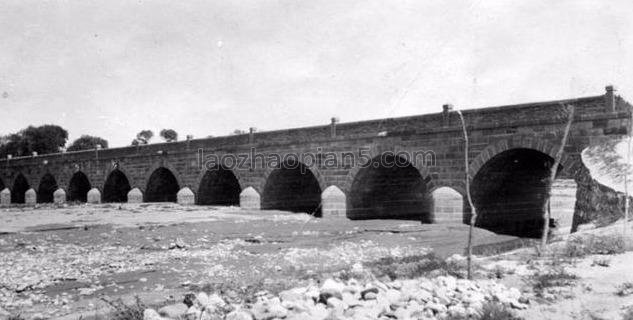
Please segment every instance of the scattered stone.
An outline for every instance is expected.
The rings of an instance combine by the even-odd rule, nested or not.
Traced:
[[[177,304],[168,305],[163,307],[158,310],[158,314],[161,316],[174,319],[184,317],[188,310],[188,308],[185,304],[181,303],[177,303]]]

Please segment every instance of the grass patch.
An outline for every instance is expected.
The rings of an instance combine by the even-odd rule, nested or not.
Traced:
[[[618,286],[616,293],[617,296],[623,297],[628,296],[633,294],[633,282],[625,282]]]
[[[445,320],[521,320],[522,318],[518,317],[512,309],[500,303],[496,302],[486,302],[482,307],[482,309],[479,314],[473,317],[462,315],[453,315],[441,319]]]
[[[633,306],[629,306],[623,313],[621,319],[624,320],[633,320]]]
[[[581,237],[573,237],[568,240],[564,248],[562,253],[565,257],[574,258],[583,257],[590,254],[598,254],[609,255],[623,253],[628,249],[625,237],[619,234],[617,235],[601,235],[595,236],[593,235]]]
[[[366,266],[376,277],[387,277],[392,280],[399,279],[411,279],[426,276],[432,273],[437,274],[437,273],[451,275],[458,277],[463,277],[461,267],[454,263],[449,263],[432,253],[422,255],[417,255],[402,257],[386,257],[367,263]]]
[[[575,275],[568,272],[562,267],[552,267],[552,270],[544,272],[538,272],[533,275],[529,280],[531,283],[534,291],[537,295],[542,297],[544,292],[549,288],[556,287],[562,287],[574,285],[578,277]]]
[[[143,320],[143,315],[144,311],[147,307],[143,304],[139,297],[135,297],[135,301],[130,304],[126,304],[122,299],[112,300],[102,299],[105,303],[109,305],[113,310],[110,316],[109,320]]]

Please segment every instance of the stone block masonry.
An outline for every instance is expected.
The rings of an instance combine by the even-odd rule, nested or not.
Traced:
[[[247,134],[149,145],[13,158],[0,160],[0,186],[9,190],[0,194],[2,204],[34,203],[38,201],[55,201],[54,190],[63,189],[69,201],[106,202],[153,202],[168,201],[186,204],[240,206],[246,210],[275,209],[307,213],[326,218],[330,216],[346,216],[351,219],[407,219],[430,223],[461,223],[468,220],[470,210],[465,201],[464,145],[459,119],[453,107],[438,107],[439,113],[341,124],[337,118],[322,126],[263,132],[252,130]],[[587,222],[587,217],[599,217],[599,211],[583,205],[581,213],[572,206],[573,201],[591,194],[595,188],[587,187],[588,172],[580,160],[580,153],[586,146],[609,139],[617,139],[628,133],[632,106],[617,94],[612,86],[602,95],[565,100],[467,110],[463,111],[471,142],[469,151],[471,188],[479,214],[478,226],[497,232],[525,236],[538,236],[542,226],[542,203],[546,188],[538,177],[547,171],[557,150],[565,120],[562,104],[575,105],[576,113],[569,141],[565,149],[552,202],[559,209],[555,214],[556,232],[570,232],[578,221]],[[210,166],[200,162],[199,151],[219,157],[229,155],[248,154],[253,150],[264,155],[274,155],[280,158],[278,165],[237,167],[230,163],[216,163]],[[369,166],[349,162],[349,154],[357,154],[363,149]],[[309,162],[292,157],[300,154],[313,154]],[[410,157],[414,154],[420,155],[422,161]]]

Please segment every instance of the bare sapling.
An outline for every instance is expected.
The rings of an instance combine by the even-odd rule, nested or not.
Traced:
[[[549,233],[550,229],[551,211],[550,201],[552,186],[555,180],[565,147],[567,143],[570,129],[573,121],[575,109],[573,105],[564,105],[563,109],[567,116],[567,120],[559,148],[555,155],[554,162],[550,168],[550,173],[547,181],[546,182],[546,199],[543,205],[543,230],[541,238],[541,244],[539,254],[543,252],[547,243]]]

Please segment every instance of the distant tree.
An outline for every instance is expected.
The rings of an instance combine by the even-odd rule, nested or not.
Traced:
[[[108,148],[108,141],[99,137],[92,136],[88,135],[83,135],[74,141],[67,149],[68,151],[72,151],[89,150],[96,149],[97,145],[100,145],[103,149]]]
[[[153,131],[149,130],[141,130],[137,135],[135,140],[133,140],[132,145],[144,145],[148,144],[151,139],[154,135]]]
[[[235,129],[232,133],[232,135],[240,135],[248,133],[244,130],[239,129]]]
[[[60,126],[54,125],[43,125],[38,127],[30,126],[18,132],[4,137],[0,146],[0,157],[5,157],[9,154],[16,156],[24,156],[31,155],[33,151],[42,154],[55,153],[60,151],[66,144],[68,137],[68,132]]]
[[[178,140],[178,134],[175,130],[171,129],[162,129],[160,132],[160,136],[167,142],[173,142]]]

